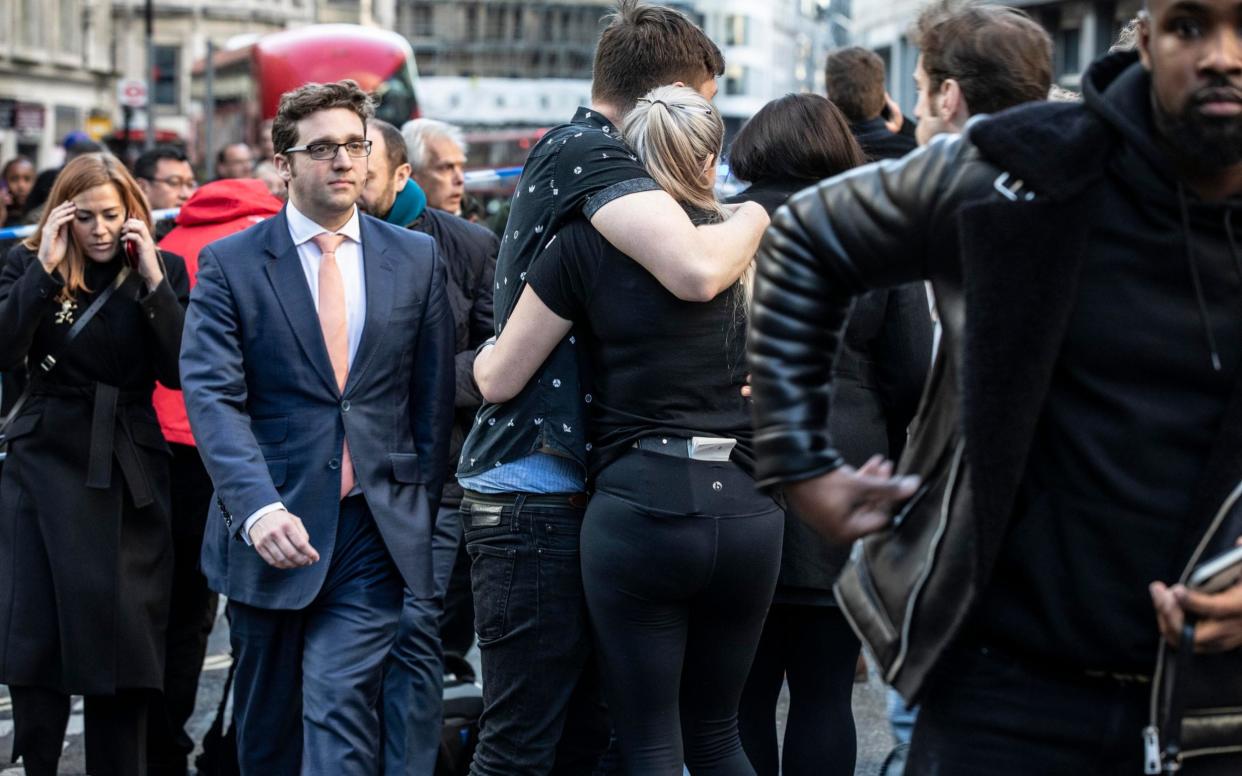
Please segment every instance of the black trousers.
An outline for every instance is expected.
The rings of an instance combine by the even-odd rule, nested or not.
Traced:
[[[187,769],[187,759],[196,745],[184,729],[194,712],[199,680],[208,640],[215,621],[218,597],[209,587],[199,568],[199,561],[206,517],[214,488],[195,447],[171,443],[173,455],[170,468],[171,504],[174,570],[166,645],[165,689],[152,706],[147,737],[149,766],[152,773],[161,776],[183,776]]]
[[[84,729],[87,772],[92,776],[143,776],[147,775],[146,744],[147,715],[151,696],[150,690],[123,690],[111,696],[86,696],[84,700]],[[56,776],[71,708],[71,696],[49,689],[34,687],[10,686],[14,724],[14,761],[20,755],[27,776]]]
[[[854,678],[860,644],[839,607],[778,604],[771,606],[753,666],[743,692],[739,715],[742,744],[758,776],[852,776],[855,772],[856,732],[852,708]],[[781,688],[788,681],[790,703],[782,749],[778,755],[776,712]]]
[[[1078,776],[1140,776],[1144,771],[1143,728],[1147,724],[1149,685],[1054,673],[983,645],[962,645],[952,650],[922,701],[907,763],[906,776],[1045,776],[1067,774]]]
[[[749,776],[754,773],[739,740],[737,714],[739,699],[757,647],[778,574],[783,536],[783,514],[772,500],[756,492],[752,478],[732,463],[699,461],[636,450],[626,454],[598,475],[597,489],[587,509],[581,536],[581,564],[588,609],[602,661],[606,692],[627,774],[679,776],[684,762],[694,775]]]

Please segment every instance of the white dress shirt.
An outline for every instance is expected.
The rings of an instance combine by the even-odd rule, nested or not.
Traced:
[[[365,324],[366,302],[359,213],[356,207],[347,223],[335,232],[346,237],[334,254],[341,273],[345,295],[348,341],[348,363],[352,367]],[[303,214],[289,201],[285,211],[291,238],[296,248],[316,311],[319,307],[319,294],[318,277],[323,255],[312,238],[329,231]],[[286,508],[280,501],[259,508],[245,520],[242,533],[245,543],[250,544],[249,530],[264,515]],[[356,485],[350,496],[362,491]]]

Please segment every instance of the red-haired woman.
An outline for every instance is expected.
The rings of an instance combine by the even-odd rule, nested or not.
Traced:
[[[86,770],[94,776],[144,774],[146,708],[152,693],[163,687],[164,639],[172,573],[167,450],[150,400],[155,380],[178,387],[178,354],[188,287],[183,261],[170,254],[159,254],[152,239],[149,207],[132,177],[114,157],[92,154],[70,161],[57,178],[35,235],[11,250],[0,275],[0,369],[12,369],[26,361],[35,382],[29,399],[6,430],[10,450],[0,478],[0,682],[10,686],[14,715],[14,753],[32,776],[56,773],[73,694],[85,695]],[[129,261],[134,268],[71,342],[64,342],[74,324],[113,283]],[[39,368],[49,354],[56,360],[49,372]]]

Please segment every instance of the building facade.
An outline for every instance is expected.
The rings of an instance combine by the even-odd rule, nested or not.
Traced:
[[[59,144],[67,133],[86,127],[92,114],[99,115],[108,110],[109,93],[112,87],[112,25],[109,0],[3,0],[0,4],[0,161],[20,154],[33,160],[38,169],[57,165],[63,160]]]
[[[248,42],[263,34],[316,21],[316,9],[334,4],[324,0],[155,0],[154,51],[155,74],[154,87],[148,98],[155,114],[156,137],[175,137],[185,141],[193,157],[201,156],[195,145],[203,107],[191,96],[191,79],[194,63],[206,55],[209,40],[218,47],[227,47],[231,41]],[[112,24],[115,40],[115,72],[119,78],[145,79],[147,57],[143,8],[146,0],[112,0]],[[114,96],[110,96],[109,107],[119,130],[122,112]],[[147,121],[145,112],[141,111],[134,118],[134,128],[145,132]]]
[[[1005,4],[1021,8],[1047,28],[1054,41],[1054,76],[1056,83],[1073,91],[1079,88],[1082,76],[1090,62],[1107,52],[1122,30],[1141,10],[1143,0],[1060,0],[1053,2],[1026,0],[1009,0]],[[910,41],[909,30],[925,2],[921,0],[862,0],[855,3],[850,27],[851,43],[876,51],[887,64],[889,91],[909,116],[917,99],[912,76],[919,53]]]

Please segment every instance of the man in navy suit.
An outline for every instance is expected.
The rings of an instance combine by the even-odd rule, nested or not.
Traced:
[[[445,268],[433,240],[359,213],[354,204],[364,187],[370,145],[364,133],[373,103],[352,81],[309,85],[283,96],[273,128],[277,167],[289,186],[289,204],[274,218],[204,248],[188,316],[181,357],[182,381],[191,425],[216,489],[201,561],[211,587],[228,598],[236,669],[234,709],[242,774],[375,774],[378,769],[379,728],[375,706],[385,658],[396,634],[404,584],[416,595],[431,596],[431,521],[442,484],[453,408],[453,322],[445,291]]]

